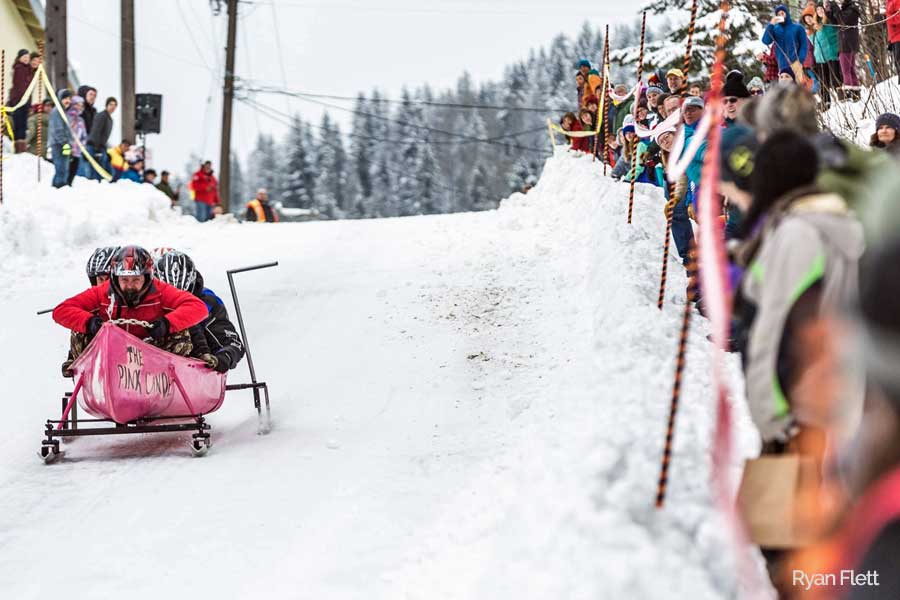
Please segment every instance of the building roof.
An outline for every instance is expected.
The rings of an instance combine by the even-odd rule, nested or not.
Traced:
[[[35,48],[44,42],[44,26],[45,16],[44,9],[38,0],[8,0],[18,11],[26,27],[34,40]]]

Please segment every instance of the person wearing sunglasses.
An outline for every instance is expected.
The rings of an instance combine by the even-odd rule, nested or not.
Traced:
[[[765,90],[763,82],[759,77],[755,77],[751,79],[747,86],[751,96],[761,96],[765,94]]]
[[[723,124],[725,128],[729,128],[735,125],[739,109],[741,105],[751,94],[744,82],[744,75],[741,71],[733,70],[727,74],[725,83],[723,89],[723,99],[725,118]]]

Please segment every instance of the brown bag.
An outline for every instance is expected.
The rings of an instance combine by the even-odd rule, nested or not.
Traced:
[[[796,454],[766,455],[746,461],[742,479],[737,497],[737,508],[747,526],[750,540],[764,549],[790,549],[805,546],[812,540],[812,530],[808,521],[804,519],[804,503],[818,487],[819,477],[817,464],[814,459]]]

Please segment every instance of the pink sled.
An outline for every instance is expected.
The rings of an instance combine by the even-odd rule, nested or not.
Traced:
[[[226,387],[226,375],[210,369],[202,361],[173,354],[146,343],[117,326],[107,322],[71,367],[75,375],[76,387],[73,393],[82,409],[97,418],[110,419],[122,425],[139,419],[149,421],[155,418],[194,417],[214,412],[223,404]],[[67,420],[71,402],[63,414],[62,421]]]

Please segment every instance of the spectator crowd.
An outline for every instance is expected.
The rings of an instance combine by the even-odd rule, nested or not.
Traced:
[[[174,207],[179,203],[181,185],[173,186],[169,172],[146,167],[143,147],[135,145],[133,140],[125,139],[110,145],[119,100],[108,96],[98,112],[98,91],[90,85],[81,85],[75,93],[65,88],[56,91],[56,96],[63,111],[57,110],[52,98],[46,98],[35,104],[26,103],[8,114],[14,151],[18,153],[28,152],[54,163],[52,185],[57,188],[71,185],[76,177],[99,181],[103,179],[100,168],[109,174],[113,183],[123,180],[152,185],[167,196]],[[217,181],[210,161],[203,161],[187,185],[196,218],[202,222],[223,214]],[[12,68],[12,76],[6,106],[15,107],[25,97],[41,63],[41,54],[22,49],[18,52]],[[247,204],[247,220],[277,222],[263,189],[263,199],[259,194]],[[9,134],[4,123],[3,135]]]
[[[686,268],[693,263],[698,206],[708,148],[705,130],[720,127],[719,178],[713,198],[729,260],[728,268],[732,314],[729,349],[740,356],[744,373],[746,402],[761,439],[760,457],[748,463],[739,499],[752,539],[761,547],[779,597],[864,598],[900,597],[900,444],[900,318],[892,300],[900,291],[900,162],[900,115],[881,113],[867,148],[821,128],[820,112],[831,103],[853,97],[860,84],[856,69],[859,46],[859,11],[852,0],[808,4],[802,11],[802,24],[794,23],[786,5],[776,6],[762,39],[771,49],[759,57],[768,67],[765,78],[747,78],[739,69],[726,72],[720,95],[676,68],[652,72],[644,82],[606,84],[587,59],[578,62],[574,73],[576,110],[563,114],[558,123],[570,135],[571,151],[593,154],[617,180],[658,186],[665,198],[675,249]],[[811,595],[791,577],[798,568],[838,573],[848,570],[879,572],[879,585],[868,590],[838,585]],[[887,23],[895,53],[900,45],[900,2],[889,2]],[[814,465],[811,481],[785,476],[784,464]],[[706,308],[696,280],[691,279],[688,295],[702,314]],[[685,167],[682,174],[671,179],[669,166],[673,161]],[[761,489],[748,482],[760,469],[765,473]],[[703,122],[714,114],[722,115],[718,122]],[[771,498],[784,502],[774,512]],[[715,113],[709,102],[721,102]]]

